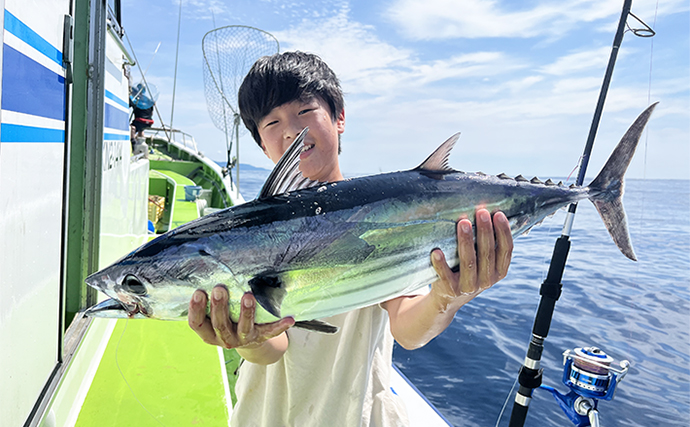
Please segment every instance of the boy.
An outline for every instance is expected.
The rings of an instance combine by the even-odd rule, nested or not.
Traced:
[[[431,261],[439,276],[428,293],[399,297],[380,304],[329,318],[328,322],[341,328],[338,334],[328,335],[293,329],[294,319],[286,318],[271,324],[254,324],[255,300],[251,294],[244,295],[239,323],[229,321],[227,290],[219,285],[212,292],[210,317],[206,316],[207,295],[202,291],[196,291],[190,303],[188,320],[191,328],[207,343],[235,349],[248,362],[242,366],[236,388],[238,399],[232,418],[232,426],[392,426],[407,425],[406,409],[389,388],[393,339],[407,349],[419,348],[446,329],[460,307],[507,275],[512,251],[512,238],[507,219],[499,212],[492,218],[486,210],[477,210],[477,250],[476,254],[470,220],[463,219],[458,222],[458,253],[460,260],[460,273],[451,272],[440,249],[432,250]],[[276,163],[304,127],[309,126],[301,155],[300,170],[309,179],[321,181],[343,180],[338,161],[340,134],[344,133],[345,119],[343,96],[336,75],[317,56],[299,52],[287,52],[257,60],[239,90],[239,103],[242,119],[265,154]]]

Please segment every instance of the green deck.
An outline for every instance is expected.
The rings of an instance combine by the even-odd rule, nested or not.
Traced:
[[[173,197],[174,205],[172,209],[172,217],[170,223],[171,224],[170,229],[177,227],[198,218],[199,215],[196,203],[185,200],[185,186],[192,185],[196,185],[192,180],[176,172],[169,170],[159,169],[155,171],[174,181],[175,183]]]
[[[204,426],[227,426],[228,414],[219,353],[217,349],[206,344],[189,328],[186,321],[172,322],[141,320],[118,320],[75,426],[90,427],[163,425],[168,427],[197,425]]]
[[[235,350],[222,350],[205,344],[188,326],[186,321],[172,322],[148,320],[118,320],[87,394],[75,425],[83,427],[98,426],[144,426],[163,425],[167,427],[196,425],[217,426],[228,425],[230,395],[226,393],[225,383],[229,381],[229,393],[234,397],[235,372],[240,359]],[[185,186],[196,184],[184,175],[172,170],[176,162],[169,162],[170,169],[158,168],[149,172],[149,193],[165,196],[170,199],[169,211],[163,218],[171,229],[198,218],[197,203],[185,200]]]

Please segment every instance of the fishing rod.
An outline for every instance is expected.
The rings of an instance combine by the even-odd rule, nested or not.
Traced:
[[[561,295],[562,287],[561,282],[570,247],[569,235],[572,229],[577,203],[573,203],[569,207],[561,235],[556,241],[546,279],[542,284],[540,290],[541,297],[535,319],[526,357],[518,375],[519,388],[514,401],[509,426],[514,427],[524,426],[533,390],[540,387],[552,392],[568,417],[578,426],[598,425],[597,399],[611,400],[616,385],[624,376],[629,365],[627,361],[620,362],[620,370],[612,366],[613,359],[597,348],[592,347],[569,350],[564,353],[564,363],[565,367],[563,381],[572,391],[567,395],[563,395],[552,388],[541,385],[543,368],[539,367],[545,340],[549,331],[556,303]],[[576,186],[582,186],[608,91],[614,67],[627,23],[629,15],[646,27],[642,29],[630,29],[636,36],[650,37],[655,34],[651,28],[630,12],[632,0],[625,0],[601,89],[582,158],[576,182]]]

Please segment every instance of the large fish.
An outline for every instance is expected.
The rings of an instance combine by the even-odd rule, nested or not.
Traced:
[[[457,266],[456,222],[461,215],[473,219],[476,208],[482,206],[491,211],[502,211],[508,218],[513,236],[522,234],[559,208],[582,199],[589,199],[594,203],[615,243],[628,258],[635,260],[622,204],[623,176],[631,160],[642,132],[655,106],[652,105],[639,116],[624,136],[597,177],[586,187],[567,187],[547,182],[456,171],[447,166],[447,158],[459,135],[451,137],[417,168],[407,171],[370,176],[331,183],[312,183],[299,173],[299,155],[306,128],[277,164],[256,200],[205,216],[175,229],[146,244],[110,266],[88,277],[86,283],[113,298],[89,309],[86,315],[108,317],[144,317],[162,319],[185,319],[192,293],[198,288],[209,292],[216,284],[225,284],[229,290],[231,319],[238,321],[241,295],[251,291],[258,302],[256,323],[271,322],[286,316],[293,316],[297,325],[332,333],[336,329],[318,319],[379,303],[406,294],[430,283],[437,277],[428,256],[433,248],[441,248],[449,257],[450,267]]]

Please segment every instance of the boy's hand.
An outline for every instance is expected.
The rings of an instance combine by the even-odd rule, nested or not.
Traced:
[[[188,324],[206,343],[227,348],[257,349],[270,339],[279,336],[294,324],[294,318],[285,318],[273,323],[263,324],[256,324],[254,318],[255,314],[256,300],[249,292],[242,297],[242,304],[239,323],[232,322],[229,317],[228,294],[227,289],[222,285],[218,285],[213,289],[210,307],[210,315],[206,316],[206,310],[208,298],[205,292],[201,290],[196,290],[189,304]]]
[[[459,266],[459,272],[453,272],[446,262],[443,252],[439,249],[432,251],[431,257],[432,263],[439,277],[437,281],[432,284],[432,292],[443,301],[444,305],[453,305],[457,301],[461,305],[505,277],[508,271],[513,247],[513,241],[508,220],[502,212],[495,213],[492,221],[491,216],[486,209],[478,209],[476,213],[476,251],[472,230],[472,223],[467,219],[462,219],[458,222],[457,231]]]

